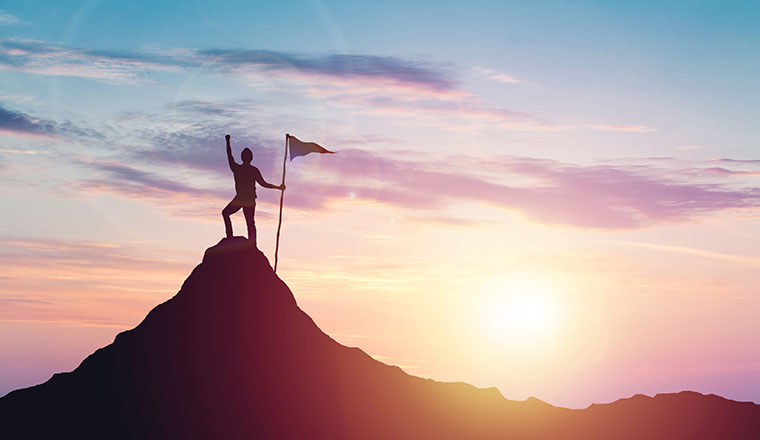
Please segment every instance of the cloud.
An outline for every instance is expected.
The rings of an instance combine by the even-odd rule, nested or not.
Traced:
[[[37,153],[39,152],[30,150],[12,149],[0,148],[0,153],[16,154],[29,155],[34,155],[39,154]]]
[[[596,130],[605,131],[633,132],[638,132],[642,133],[647,132],[653,132],[658,130],[654,128],[641,125],[622,125],[610,124],[606,125],[592,124],[587,124],[586,127]]]
[[[181,112],[188,114],[197,115],[219,117],[225,117],[229,118],[237,116],[240,112],[241,105],[252,105],[253,103],[249,101],[227,102],[216,102],[200,100],[184,100],[173,103],[169,105],[170,110]]]
[[[234,50],[213,49],[198,51],[197,55],[207,63],[225,69],[242,68],[251,66],[270,72],[298,72],[304,74],[345,79],[358,78],[371,82],[376,81],[385,82],[389,80],[400,84],[415,85],[437,90],[450,90],[455,88],[456,82],[440,71],[418,61],[400,59],[395,57],[349,54],[331,54],[319,56],[306,56],[283,52],[256,50]]]
[[[435,125],[448,130],[469,130],[495,126],[510,130],[551,131],[567,129],[527,113],[485,105],[482,99],[460,88],[452,70],[439,64],[395,57],[357,54],[336,54],[308,55],[277,51],[216,49],[200,50],[181,49],[134,52],[93,50],[34,42],[5,39],[0,42],[0,69],[47,75],[74,76],[112,83],[135,84],[155,79],[155,73],[165,72],[174,73],[201,72],[231,76],[254,87],[263,84],[278,84],[297,88],[302,95],[354,109],[358,112],[398,118],[424,125]],[[210,108],[209,103],[186,101],[185,110],[221,114],[229,111],[224,108]],[[501,81],[513,81],[505,75],[493,73]]]
[[[626,229],[687,220],[727,209],[756,209],[759,189],[735,187],[755,174],[727,166],[694,166],[676,169],[673,162],[642,158],[638,164],[601,164],[581,165],[519,157],[481,158],[457,155],[425,162],[425,156],[409,154],[391,157],[359,149],[343,149],[331,158],[303,158],[313,165],[289,178],[289,205],[302,210],[325,210],[332,200],[356,199],[425,212],[423,216],[436,217],[434,210],[459,202],[481,203],[516,211],[539,222],[587,228]],[[521,112],[485,106],[479,98],[462,91],[442,73],[418,63],[392,58],[364,56],[302,56],[261,51],[180,51],[145,54],[121,54],[51,47],[47,45],[2,41],[3,49],[18,56],[60,56],[62,51],[84,60],[89,57],[187,68],[203,62],[205,68],[219,72],[287,74],[292,81],[311,81],[312,93],[330,97],[330,102],[380,114],[457,127],[485,125],[530,130],[557,130],[563,128]],[[221,135],[231,132],[236,155],[243,146],[254,146],[255,162],[268,178],[278,175],[281,142],[255,134],[255,130],[240,123],[251,110],[249,102],[215,102],[194,100],[173,103],[170,115],[132,114],[121,117],[114,127],[107,159],[79,159],[77,164],[87,167],[92,174],[71,187],[81,192],[102,191],[129,198],[146,199],[165,205],[188,203],[222,204],[232,195]],[[0,107],[0,127],[13,132],[52,136],[77,128],[41,119]],[[628,131],[648,131],[650,127],[621,125],[590,127]],[[262,190],[260,203],[272,203],[270,194]]]
[[[715,260],[724,261],[734,264],[738,264],[757,267],[760,267],[760,258],[731,254],[717,252],[706,250],[687,247],[642,242],[620,241],[615,241],[618,243],[630,246],[640,247],[676,253],[696,256]]]
[[[138,273],[149,269],[174,270],[181,270],[186,264],[170,259],[146,258],[133,255],[134,249],[126,246],[110,242],[82,241],[69,241],[43,238],[11,237],[0,237],[0,260],[4,267],[35,267],[40,271],[63,265],[70,267],[95,265],[102,268],[129,270]]]
[[[390,205],[437,216],[430,213],[453,203],[466,202],[481,203],[519,212],[538,222],[584,228],[628,229],[689,220],[720,211],[738,209],[757,209],[760,205],[760,189],[735,187],[758,173],[752,171],[731,169],[660,158],[645,158],[612,163],[581,165],[556,161],[506,156],[486,159],[464,155],[434,158],[409,152],[383,154],[361,149],[340,149],[339,154],[325,158],[309,156],[298,161],[299,171],[288,178],[288,204],[293,208],[312,211],[327,209],[331,201],[353,199]],[[200,124],[185,132],[162,131],[158,123],[155,128],[143,130],[142,147],[123,152],[119,161],[93,161],[86,163],[98,176],[82,182],[80,188],[115,193],[122,196],[159,201],[164,205],[172,199],[222,204],[231,196],[230,178],[220,137],[227,127]],[[270,181],[280,175],[280,143],[252,134],[233,138],[233,148],[237,155],[242,146],[254,146],[256,164]],[[216,103],[186,102],[179,105],[184,111],[197,112],[213,111]],[[202,173],[192,181],[207,181],[204,187],[188,185],[177,177],[184,169]],[[268,191],[260,191],[260,203],[270,204],[276,202]]]
[[[45,75],[78,77],[114,83],[139,83],[142,77],[157,71],[177,71],[182,67],[187,67],[198,64],[171,57],[120,51],[89,50],[73,47],[47,44],[36,41],[8,39],[0,41],[0,69]]]
[[[222,136],[227,133],[233,133],[232,141],[233,153],[237,158],[243,147],[250,147],[254,152],[254,164],[268,171],[282,156],[282,146],[275,144],[272,140],[262,137],[234,124],[213,124],[198,123],[183,132],[171,131],[157,127],[143,129],[137,144],[142,146],[129,151],[129,161],[143,164],[150,163],[173,167],[187,167],[211,172],[222,175],[230,174],[225,155],[225,142]]]
[[[156,174],[120,163],[91,160],[81,162],[99,176],[80,181],[77,185],[78,190],[89,191],[102,191],[119,194],[130,198],[147,199],[170,202],[175,199],[202,201],[220,199],[225,197],[226,192],[191,186],[169,178],[160,176]]]
[[[0,26],[6,26],[10,25],[23,24],[17,17],[13,15],[0,10]]]
[[[487,222],[476,221],[476,220],[464,218],[447,216],[408,216],[406,217],[402,217],[401,220],[419,223],[427,225],[436,224],[442,225],[447,227],[458,226],[473,226],[480,225]]]
[[[176,280],[192,267],[193,261],[184,261],[186,256],[178,253],[166,253],[156,249],[149,252],[154,257],[137,256],[145,253],[130,245],[87,241],[70,241],[40,238],[0,237],[0,264],[3,268],[3,282],[0,288],[0,321],[58,322],[76,325],[125,326],[140,316],[141,310],[155,302],[156,295],[163,297],[176,288]]]
[[[334,93],[334,91],[320,90],[319,93],[322,98],[329,99],[331,103],[353,107],[357,112],[401,119],[406,122],[413,121],[420,124],[433,126],[445,130],[469,130],[488,127],[495,127],[518,131],[552,132],[566,130],[572,127],[558,125],[528,113],[503,108],[486,106],[481,99],[474,96],[464,96],[457,99],[418,98],[413,92],[409,95],[395,95],[391,93],[362,94]]]
[[[682,145],[684,146],[680,146],[676,147],[676,150],[681,151],[685,151],[692,150],[700,149],[704,148],[702,146],[694,145]]]
[[[733,170],[721,167],[710,167],[706,168],[701,168],[695,169],[696,172],[718,176],[760,176],[760,171],[750,170]]]
[[[434,68],[423,62],[394,57],[352,54],[305,55],[286,52],[260,50],[224,49],[193,50],[183,49],[144,52],[91,50],[32,41],[6,39],[0,42],[0,68],[47,75],[74,76],[111,82],[135,83],[152,71],[174,72],[201,69],[215,73],[257,74],[271,78],[273,73],[294,74],[302,78],[318,78],[350,80],[355,79],[380,85],[391,84],[420,87],[441,92],[455,89],[456,81],[450,78],[444,70]]]
[[[514,157],[503,157],[489,161],[475,158],[451,158],[445,162],[427,163],[403,161],[380,157],[366,151],[344,150],[334,157],[318,162],[325,174],[337,176],[339,180],[350,180],[352,185],[344,185],[343,195],[351,191],[358,197],[412,209],[433,209],[457,201],[479,202],[517,211],[536,221],[584,228],[625,229],[645,227],[657,224],[684,221],[728,209],[760,209],[760,188],[731,189],[723,185],[691,182],[685,183],[677,179],[664,177],[662,171],[656,165],[644,166],[576,165],[554,161]],[[451,165],[467,160],[467,169],[488,169],[493,177],[454,170]],[[496,175],[512,176],[526,181],[520,184],[501,183]],[[372,192],[373,188],[381,183],[398,191]],[[681,179],[688,177],[688,170],[679,170]],[[340,194],[339,188],[333,188],[332,194]]]
[[[733,164],[759,165],[760,165],[760,159],[739,159],[721,158],[716,159],[711,159],[710,162],[719,162]]]
[[[5,108],[0,103],[0,134],[25,137],[32,137],[55,138],[58,133],[58,124],[52,121],[32,117],[26,114]]]
[[[584,228],[628,229],[689,220],[720,211],[738,209],[757,209],[760,204],[760,187],[737,187],[759,174],[753,170],[733,169],[728,164],[755,165],[753,160],[718,159],[727,166],[712,166],[667,158],[644,158],[612,163],[582,165],[523,157],[501,156],[488,159],[464,155],[437,157],[410,152],[374,152],[362,149],[343,149],[327,158],[314,155],[298,160],[300,172],[289,177],[288,204],[294,208],[313,211],[327,209],[331,201],[354,199],[390,205],[416,211],[427,211],[424,216],[440,216],[430,212],[458,202],[481,203],[519,212],[538,222]],[[281,143],[234,124],[239,108],[200,101],[186,101],[174,105],[180,114],[172,116],[172,123],[182,125],[182,130],[169,128],[161,117],[141,116],[147,123],[137,129],[129,128],[132,137],[120,139],[121,149],[109,151],[109,159],[77,158],[74,162],[89,169],[90,176],[68,187],[80,193],[106,192],[123,197],[152,201],[168,207],[195,204],[221,206],[232,196],[230,173],[225,160],[222,133],[238,130],[247,134],[232,138],[236,156],[243,146],[254,147],[254,162],[270,182],[280,175]],[[183,117],[200,113],[218,114],[217,108],[232,112],[200,123],[186,124]],[[268,191],[260,191],[260,203],[273,205],[275,197]],[[16,126],[27,127],[31,118],[25,117]],[[41,125],[51,132],[54,123]],[[34,125],[26,130],[43,130]]]
[[[501,82],[510,84],[519,83],[520,81],[512,76],[489,69],[477,66],[474,66],[473,70],[489,79]]]
[[[508,184],[487,176],[449,169],[450,165],[394,160],[360,150],[342,150],[337,155],[308,165],[313,169],[291,177],[288,183],[288,204],[292,208],[310,211],[328,209],[330,201],[354,199],[393,206],[419,212],[433,212],[453,203],[466,202],[482,203],[518,212],[540,223],[612,230],[641,228],[661,224],[687,221],[721,211],[737,209],[760,210],[760,188],[731,189],[723,185],[702,183],[687,183],[664,177],[658,167],[593,165],[583,166],[553,161],[511,157],[500,157],[495,164],[470,157],[470,163],[481,161],[484,168],[497,171],[532,183]],[[111,164],[97,164],[97,168],[106,173],[108,177],[82,182],[88,189],[112,192],[128,197],[157,200],[163,204],[171,203],[171,199],[213,200],[220,205],[229,191],[211,190],[192,187],[128,167]],[[260,202],[273,204],[266,196]],[[456,163],[453,157],[448,163]]]
[[[82,137],[98,139],[103,139],[103,135],[95,130],[81,128],[69,121],[59,122],[36,117],[31,115],[7,108],[0,103],[0,135],[4,135],[29,138],[34,138],[57,139],[63,137]],[[23,150],[5,151],[19,154],[33,154],[35,153]]]

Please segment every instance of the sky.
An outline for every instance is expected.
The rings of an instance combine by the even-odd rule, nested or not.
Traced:
[[[308,155],[288,164],[278,275],[291,287],[301,308],[338,341],[418,376],[498,388],[506,398],[522,400],[530,396],[573,409],[629,396],[691,390],[760,403],[760,140],[756,132],[760,91],[760,3],[748,1],[562,1],[381,2],[5,1],[0,13],[0,394],[46,381],[54,372],[73,370],[84,357],[141,321],[151,308],[173,296],[206,250],[224,236],[221,210],[235,194],[224,151],[224,135],[230,133],[235,157],[247,146],[266,180],[279,185],[286,132],[338,152],[334,155]],[[260,248],[273,261],[280,191],[260,188],[256,218]],[[237,233],[246,231],[241,213],[232,219]]]

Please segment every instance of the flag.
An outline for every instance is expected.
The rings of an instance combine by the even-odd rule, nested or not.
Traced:
[[[303,142],[291,135],[289,135],[289,140],[290,160],[292,161],[294,158],[315,152],[324,154],[325,153],[334,154],[334,152],[328,150],[321,146],[315,143],[311,142]]]
[[[311,142],[303,142],[293,136],[286,134],[286,148],[283,160],[282,187],[280,201],[279,216],[276,240],[275,255],[274,270],[276,274],[278,262],[278,254],[281,228],[282,226],[282,217],[284,197],[284,186],[285,182],[286,166],[288,150],[290,151],[290,161],[297,157],[306,155],[310,153],[321,153],[336,154],[315,143]]]

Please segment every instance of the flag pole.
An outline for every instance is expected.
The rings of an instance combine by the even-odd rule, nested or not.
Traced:
[[[275,255],[274,272],[276,273],[278,262],[278,257],[279,243],[282,221],[282,216],[284,196],[284,188],[281,192],[279,211],[278,230],[277,228],[276,241]],[[283,161],[282,181],[282,185],[285,185],[286,166],[288,147],[289,138],[289,134],[286,134],[285,151]]]

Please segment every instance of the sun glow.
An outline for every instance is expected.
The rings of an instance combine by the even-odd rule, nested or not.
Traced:
[[[500,338],[531,340],[541,336],[547,336],[556,328],[559,314],[556,292],[548,283],[538,280],[523,280],[516,282],[502,282],[495,286],[489,286],[490,292],[487,292],[482,319],[487,331],[493,336]]]

